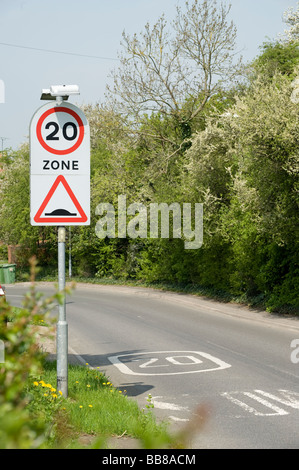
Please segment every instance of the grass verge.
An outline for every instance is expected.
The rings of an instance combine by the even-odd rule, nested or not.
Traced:
[[[89,447],[98,448],[109,448],[109,438],[116,436],[128,437],[138,440],[137,447],[146,449],[174,447],[181,447],[170,434],[165,423],[157,423],[152,410],[152,404],[149,397],[144,409],[140,409],[135,401],[126,396],[126,391],[115,388],[106,376],[97,369],[92,369],[88,366],[69,365],[68,376],[68,397],[64,399],[55,388],[56,378],[56,362],[45,361],[43,374],[37,377],[31,378],[28,384],[27,392],[30,399],[28,407],[33,419],[48,422],[48,429],[47,438],[43,445],[44,448],[78,448],[87,447],[82,442],[82,436],[88,443]]]

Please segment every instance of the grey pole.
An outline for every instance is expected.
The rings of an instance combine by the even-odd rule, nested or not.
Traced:
[[[71,255],[72,257],[71,252],[71,227],[69,227],[69,278],[73,277],[72,276],[72,260]]]
[[[57,325],[57,376],[57,390],[62,392],[63,396],[67,398],[68,392],[68,325],[66,319],[66,309],[65,296],[61,305],[59,303],[59,319]],[[66,231],[65,227],[58,227],[58,283],[59,291],[63,291],[65,288],[65,249]]]
[[[2,142],[2,151],[1,149],[2,155],[4,150],[4,145],[3,144],[4,140],[5,140],[9,139],[5,137],[0,137],[0,138]]]

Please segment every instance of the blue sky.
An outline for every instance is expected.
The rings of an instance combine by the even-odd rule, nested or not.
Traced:
[[[109,73],[117,64],[117,54],[121,49],[120,43],[123,30],[131,34],[141,32],[147,22],[153,23],[164,13],[170,22],[174,17],[177,5],[184,6],[186,0],[4,0],[0,0],[0,43],[19,45],[27,48],[16,47],[0,44],[0,81],[5,87],[5,102],[0,98],[0,139],[0,146],[16,148],[28,139],[30,120],[34,113],[44,102],[40,101],[40,90],[55,84],[79,84],[81,95],[70,101],[76,104],[100,102],[104,100],[104,95]],[[282,20],[284,11],[290,7],[296,8],[297,0],[231,0],[226,3],[232,4],[231,17],[237,28],[238,34],[237,45],[245,60],[252,60],[259,52],[259,47],[267,38],[276,39],[278,34],[283,32],[286,27]],[[96,58],[37,51],[29,47],[97,56]]]

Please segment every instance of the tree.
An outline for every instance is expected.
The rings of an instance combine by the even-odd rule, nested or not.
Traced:
[[[55,227],[33,227],[30,223],[30,203],[29,160],[29,149],[26,143],[17,151],[8,153],[0,178],[0,238],[6,245],[22,245],[23,249],[18,260],[21,263],[28,264],[28,260],[32,255],[37,253],[39,245],[43,244],[43,249],[39,251],[38,255],[40,261],[45,263],[52,262],[53,252],[56,248],[56,242],[53,246],[53,239],[55,236]],[[44,242],[48,241],[48,248],[46,251]]]
[[[266,42],[261,46],[262,54],[254,61],[253,65],[254,69],[258,71],[258,73],[263,73],[265,77],[268,76],[272,79],[276,72],[280,72],[288,77],[292,80],[295,76],[295,69],[299,64],[299,51],[298,44],[291,42],[286,42],[277,41],[273,42]]]
[[[297,2],[297,8],[294,12],[294,9],[292,8],[287,9],[284,14],[284,21],[289,27],[289,29],[284,31],[284,37],[285,41],[290,42],[297,42],[298,44],[299,38],[299,2]]]
[[[29,174],[29,151],[28,146],[24,145],[19,151],[9,153],[3,166],[3,171],[1,174],[0,197],[0,238],[8,244],[15,244],[24,242],[28,243],[30,239],[36,239],[36,231],[31,228],[29,221],[30,203]]]
[[[124,116],[128,116],[135,131],[153,148],[155,140],[163,146],[163,156],[169,160],[185,149],[185,141],[191,137],[193,120],[202,113],[208,101],[228,83],[231,85],[240,72],[240,61],[235,61],[235,51],[236,29],[233,23],[228,21],[230,7],[218,5],[216,0],[185,2],[185,11],[177,6],[177,14],[170,30],[163,14],[153,26],[147,24],[143,33],[131,37],[124,32],[123,41],[124,53],[120,55],[120,67],[113,73],[114,87],[108,90],[108,99],[113,101]]]
[[[227,261],[221,276],[232,291],[254,295],[259,294],[267,296],[267,304],[270,309],[287,304],[298,306],[298,269],[297,265],[298,253],[298,143],[299,136],[298,119],[298,104],[291,101],[292,87],[287,76],[277,72],[270,81],[261,76],[257,78],[244,96],[239,99],[229,112],[209,122],[206,130],[198,134],[193,140],[193,144],[186,156],[185,194],[191,197],[204,196],[204,244],[202,250],[203,260],[211,245],[215,252],[225,245],[226,249],[221,256]],[[213,275],[216,271],[218,260],[213,260],[214,268],[211,268],[211,258],[210,265],[202,263],[202,271],[210,270],[210,282],[213,283]]]

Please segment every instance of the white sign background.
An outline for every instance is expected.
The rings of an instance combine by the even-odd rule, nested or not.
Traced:
[[[31,206],[30,215],[31,225],[89,225],[90,221],[90,134],[89,125],[83,112],[73,104],[64,102],[60,103],[52,101],[38,109],[30,122],[30,197]],[[63,176],[72,192],[71,196],[63,184],[59,183],[51,198],[40,215],[36,217],[59,176]],[[56,213],[55,217],[48,216],[52,212]],[[61,215],[56,215],[59,210]]]

